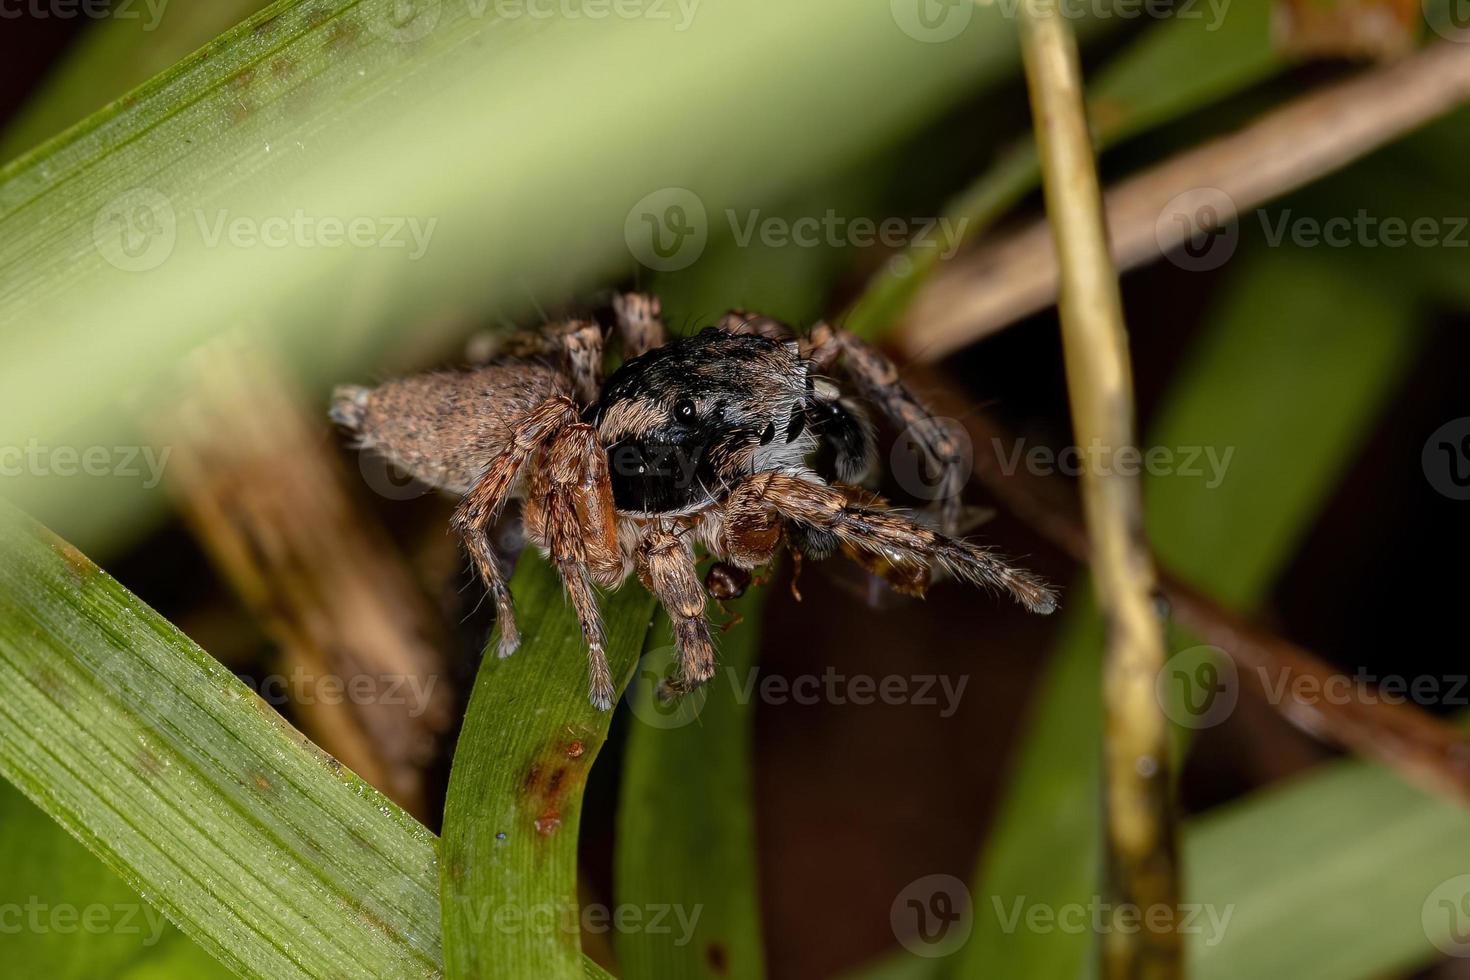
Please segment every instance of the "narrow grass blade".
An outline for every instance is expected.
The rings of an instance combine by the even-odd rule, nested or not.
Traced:
[[[89,26],[34,93],[18,115],[9,124],[0,140],[0,163],[4,163],[45,141],[186,57],[212,39],[267,5],[268,0],[142,0],[113,7],[106,17]]]
[[[652,690],[673,659],[672,637],[666,621],[652,635],[636,678],[619,808],[616,889],[618,906],[635,909],[643,923],[660,914],[664,928],[618,930],[615,940],[620,962],[629,977],[699,977],[753,980],[764,975],[757,891],[751,771],[753,704],[739,696],[754,669],[760,634],[760,594],[730,605],[745,620],[722,635],[719,674],[707,687],[672,706],[658,706]]]
[[[503,660],[487,655],[478,673],[455,754],[445,811],[441,888],[447,976],[454,977],[500,977],[573,978],[582,975],[576,857],[581,801],[586,777],[605,740],[612,712],[599,712],[588,703],[585,643],[555,570],[528,549],[511,582],[524,642],[515,655]],[[656,601],[635,581],[603,601],[608,657],[619,691],[625,686],[643,646]]]
[[[240,975],[262,977],[434,976],[440,965],[434,836],[309,742],[219,664],[64,542],[13,509],[0,504],[0,733],[0,772],[206,949]]]

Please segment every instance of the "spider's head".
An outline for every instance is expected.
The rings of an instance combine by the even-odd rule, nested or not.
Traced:
[[[755,471],[797,467],[818,445],[808,424],[814,389],[808,365],[795,342],[783,343],[755,335],[736,335],[710,327],[696,336],[680,339],[627,362],[606,381],[600,401],[588,411],[607,453],[615,504],[619,510],[663,514],[689,512],[710,503],[732,481]]]

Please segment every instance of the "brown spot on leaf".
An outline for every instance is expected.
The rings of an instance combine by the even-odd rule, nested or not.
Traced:
[[[353,46],[358,40],[361,34],[361,27],[354,22],[340,20],[335,22],[329,30],[327,44],[329,48],[340,50]]]
[[[256,70],[253,66],[244,69],[237,74],[231,79],[230,84],[237,89],[247,89],[253,84],[256,74]]]
[[[705,951],[706,961],[711,971],[717,975],[727,975],[729,967],[728,958],[728,951],[724,944],[717,942],[710,942],[706,947]]]
[[[591,758],[584,733],[572,731],[570,737],[560,737],[549,742],[527,768],[521,781],[519,800],[522,809],[540,836],[548,837],[561,827],[566,800],[577,797],[584,785]]]
[[[147,777],[153,778],[162,774],[164,768],[161,762],[153,752],[146,748],[142,748],[136,753],[135,760],[138,771]]]
[[[33,676],[33,681],[35,685],[43,694],[62,708],[69,708],[75,701],[71,687],[66,682],[51,666],[42,665]]]
[[[271,74],[278,79],[288,79],[295,71],[298,65],[293,58],[282,56],[273,60],[270,66]]]
[[[253,785],[259,790],[263,792],[271,792],[273,788],[272,784],[265,774],[259,771],[254,771],[251,773]]]
[[[63,538],[47,532],[48,544],[54,553],[64,560],[73,583],[79,585],[98,574],[99,570],[80,550]]]

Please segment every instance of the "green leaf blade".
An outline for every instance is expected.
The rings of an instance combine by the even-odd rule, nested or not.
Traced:
[[[0,515],[0,663],[0,772],[211,953],[243,976],[435,976],[440,962],[433,836],[381,795],[316,748],[209,656],[66,544],[6,506]]]
[[[653,914],[662,915],[665,928],[618,931],[616,941],[619,958],[629,977],[700,977],[754,980],[765,975],[758,902],[751,766],[754,706],[739,695],[753,675],[760,635],[760,593],[730,605],[745,620],[722,635],[719,671],[706,687],[684,699],[697,702],[698,710],[660,710],[649,698],[664,662],[673,657],[672,638],[666,621],[650,639],[628,737],[618,817],[618,847],[615,874],[619,907],[632,907],[646,923]]]
[[[599,712],[588,703],[585,645],[574,612],[564,598],[559,578],[545,560],[527,551],[510,583],[524,640],[516,655],[501,661],[488,654],[478,674],[455,755],[445,812],[441,887],[447,975],[451,977],[531,976],[548,979],[581,977],[585,969],[580,950],[580,915],[577,897],[577,845],[582,792],[588,772],[605,740],[612,712]],[[649,627],[655,603],[647,591],[633,583],[603,600],[609,666],[621,692],[631,673]]]

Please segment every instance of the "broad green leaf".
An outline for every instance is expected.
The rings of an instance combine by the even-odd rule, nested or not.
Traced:
[[[1218,486],[1181,474],[1148,478],[1145,497],[1150,535],[1164,563],[1228,602],[1249,608],[1263,596],[1349,460],[1359,435],[1397,384],[1420,336],[1409,314],[1412,303],[1389,283],[1366,277],[1343,278],[1330,257],[1291,249],[1243,255],[1223,305],[1180,374],[1145,444],[1182,450],[1195,447],[1233,453]],[[977,905],[975,935],[959,955],[958,976],[1061,977],[1085,974],[1094,937],[1088,933],[1005,932],[989,906],[1017,899],[1054,908],[1088,902],[1099,892],[1101,708],[1097,697],[1103,632],[1094,614],[1073,612],[1056,663],[1052,666],[973,891]],[[1081,597],[1088,587],[1080,582],[1069,593]],[[1373,973],[1373,961],[1364,961],[1361,976]]]
[[[91,980],[98,977],[188,977],[209,980],[230,975],[118,877],[8,783],[0,782],[0,868],[0,924],[7,973],[14,976],[45,976],[53,980]],[[197,951],[187,974],[180,972],[192,946]]]
[[[8,506],[0,504],[0,746],[0,772],[198,943],[240,975],[262,977],[433,976],[440,970],[435,843],[433,836],[381,795],[311,744],[230,673],[67,544]]]
[[[1156,26],[1105,66],[1088,85],[1089,114],[1098,145],[1107,147],[1206,107],[1275,73],[1286,63],[1270,46],[1270,0],[1220,0],[1215,4],[1194,4],[1190,15]],[[1040,182],[1040,170],[1033,140],[1026,138],[1009,151],[946,208],[947,216],[963,230],[962,241],[977,238]],[[940,249],[911,248],[884,265],[848,314],[847,325],[859,334],[872,335],[894,326],[918,289],[940,265]]]
[[[1446,951],[1463,951],[1465,883],[1451,880],[1470,873],[1470,815],[1464,807],[1406,785],[1392,771],[1369,763],[1346,761],[1331,764],[1189,822],[1184,851],[1188,899],[1227,924],[1222,932],[1190,935],[1190,975],[1201,980],[1230,980],[1241,977],[1290,977],[1294,980],[1347,980],[1409,975],[1437,956],[1433,942]]]
[[[440,887],[447,976],[577,978],[583,971],[580,943],[581,914],[577,894],[577,845],[582,793],[588,773],[605,740],[612,712],[599,712],[588,703],[585,642],[556,572],[529,549],[522,557],[511,583],[524,640],[516,655],[502,660],[488,652],[479,670],[455,753],[445,810]],[[608,658],[621,693],[643,647],[655,605],[653,597],[634,582],[603,600]]]
[[[659,914],[662,927],[617,930],[616,943],[620,963],[629,977],[731,978],[754,980],[764,975],[757,891],[751,764],[754,705],[740,695],[755,669],[763,595],[755,593],[729,607],[745,619],[720,637],[720,669],[707,687],[671,705],[660,705],[653,692],[673,661],[672,635],[665,621],[649,638],[649,649],[633,682],[632,708],[619,807],[616,889],[618,907],[635,910],[642,925]]]
[[[10,325],[0,356],[0,444],[113,444],[118,397],[155,382],[179,354],[224,329],[264,332],[293,348],[292,363],[324,383],[359,375],[396,343],[431,350],[470,324],[639,270],[635,251],[651,262],[653,231],[689,248],[730,237],[726,210],[759,207],[910,134],[974,88],[1012,72],[1017,57],[1001,14],[977,10],[966,30],[940,43],[925,43],[888,4],[774,0],[559,4],[549,18],[544,5],[477,0],[304,0],[277,3],[123,99],[0,171],[0,320]],[[142,504],[95,481],[48,487],[23,479],[26,500],[101,537],[136,527],[116,507]],[[361,222],[373,247],[345,247],[331,228]],[[698,229],[658,228],[679,203]]]

